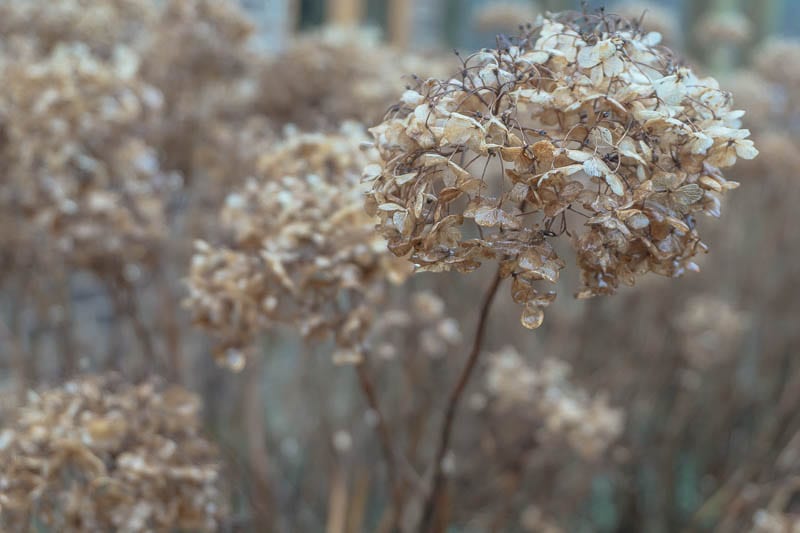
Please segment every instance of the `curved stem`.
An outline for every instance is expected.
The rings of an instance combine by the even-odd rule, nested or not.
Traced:
[[[399,517],[399,513],[402,505],[402,491],[397,479],[395,466],[397,460],[387,422],[379,403],[372,376],[367,365],[366,354],[363,360],[355,365],[359,384],[368,405],[376,417],[376,429],[386,464],[387,478],[387,483],[392,500],[392,510],[391,527],[394,528]]]
[[[434,517],[437,502],[444,483],[443,461],[449,448],[454,423],[460,403],[461,398],[479,358],[485,334],[489,311],[501,281],[499,268],[491,284],[484,297],[482,304],[471,350],[466,363],[454,387],[449,396],[440,433],[438,446],[434,457],[432,486],[425,501],[419,532],[429,531]]]

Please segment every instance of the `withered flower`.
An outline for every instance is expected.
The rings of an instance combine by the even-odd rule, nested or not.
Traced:
[[[574,451],[586,459],[597,459],[621,433],[624,426],[624,414],[622,410],[609,406],[607,397],[601,394],[592,397],[569,381],[570,367],[564,362],[554,358],[546,358],[533,365],[528,363],[514,348],[508,347],[490,355],[486,381],[486,387],[498,410],[505,411],[512,409],[522,410],[541,422],[539,436],[542,441],[562,440],[567,442]]]
[[[19,224],[27,224],[45,240],[40,244],[57,250],[70,265],[105,273],[110,270],[116,275],[128,264],[140,265],[150,261],[164,231],[165,192],[180,182],[161,170],[156,150],[145,141],[144,130],[157,119],[161,103],[161,94],[138,77],[139,57],[128,48],[117,48],[110,60],[101,59],[83,44],[59,45],[49,54],[40,58],[8,59],[0,73],[0,104],[3,116],[5,141],[0,148],[0,164],[4,169],[0,182],[0,199],[4,208],[19,214]]]
[[[366,137],[360,125],[346,124],[340,132],[331,134],[291,132],[258,162],[259,174],[227,197],[219,219],[229,235],[228,241],[217,248],[201,241],[197,246],[188,282],[190,294],[186,304],[192,311],[195,322],[213,331],[221,340],[220,355],[238,367],[242,362],[240,350],[251,342],[257,333],[279,324],[295,324],[306,337],[334,332],[339,347],[357,350],[370,320],[369,303],[381,295],[386,279],[400,281],[406,274],[406,264],[387,254],[385,241],[373,231],[375,220],[363,211],[363,188],[359,182],[361,168],[375,160],[374,151],[361,149]]]
[[[158,0],[5,0],[0,3],[0,39],[6,43],[19,40],[28,41],[41,54],[48,54],[60,44],[79,42],[89,47],[92,52],[106,58],[110,57],[117,46],[137,43],[148,32],[142,31],[158,17]]]
[[[354,120],[372,125],[381,118],[402,92],[409,79],[402,74],[413,74],[423,77],[444,75],[447,71],[442,62],[434,58],[403,54],[381,43],[377,34],[367,31],[332,27],[298,37],[291,42],[286,50],[277,56],[264,61],[260,66],[259,93],[255,108],[279,123],[292,123],[305,128],[322,128],[329,129],[345,120]]]
[[[694,297],[687,301],[682,312],[675,317],[675,325],[682,334],[681,339],[688,362],[696,369],[707,369],[730,358],[748,325],[749,318],[747,314],[735,308],[725,301],[707,295]]]
[[[407,309],[389,309],[378,313],[372,325],[365,344],[375,355],[383,359],[390,359],[421,355],[433,358],[442,358],[462,343],[462,334],[458,321],[447,315],[444,301],[431,291],[420,291],[411,295],[410,303]]]
[[[383,165],[366,169],[364,180],[371,184],[366,204],[368,212],[380,218],[379,230],[395,254],[409,259],[419,271],[473,271],[486,259],[499,262],[502,277],[511,278],[514,300],[525,306],[521,322],[532,329],[542,324],[543,310],[556,296],[538,289],[537,281],[556,282],[563,264],[550,242],[563,234],[571,237],[583,278],[579,298],[613,293],[621,283],[630,285],[646,271],[674,277],[694,268],[693,256],[706,249],[698,234],[696,214],[718,215],[721,195],[738,184],[726,181],[720,169],[758,154],[739,120],[743,112],[731,110],[731,98],[713,79],[697,77],[689,68],[677,65],[669,51],[658,45],[659,35],[642,33],[636,25],[610,15],[572,15],[543,19],[512,44],[483,50],[464,59],[460,73],[449,81],[430,79],[407,91],[384,122],[371,130]]]
[[[220,460],[215,447],[201,436],[199,415],[200,399],[184,389],[152,380],[136,385],[126,383],[117,375],[85,377],[56,388],[30,394],[28,401],[15,413],[10,424],[0,434],[0,522],[4,530],[23,531],[35,520],[57,531],[113,531],[138,532],[183,529],[215,531],[226,510],[226,504],[220,489]]]
[[[486,32],[515,32],[521,23],[532,20],[541,12],[541,8],[534,2],[513,0],[506,0],[504,1],[494,1],[481,5],[476,11],[473,16],[474,24],[479,31]]]
[[[609,11],[629,20],[636,21],[644,32],[656,32],[661,35],[663,43],[671,45],[678,42],[681,36],[680,25],[675,12],[655,2],[632,0],[627,0],[612,4]]]

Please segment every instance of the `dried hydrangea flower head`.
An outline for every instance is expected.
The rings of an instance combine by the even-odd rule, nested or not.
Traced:
[[[167,168],[180,170],[189,184],[195,176],[195,147],[206,141],[203,137],[210,123],[231,109],[241,105],[242,97],[240,87],[250,75],[251,55],[248,46],[254,27],[238,4],[232,0],[169,0],[164,2],[155,23],[140,48],[143,59],[141,71],[143,79],[158,88],[164,96],[164,120],[161,128],[156,131],[157,143],[162,149]]]
[[[521,22],[533,20],[541,11],[539,6],[535,3],[527,1],[523,1],[506,0],[504,1],[495,1],[484,4],[478,8],[473,17],[475,26],[479,31],[486,32],[498,32],[509,33],[517,30]]]
[[[146,33],[144,29],[157,18],[157,0],[1,0],[0,5],[0,40],[8,42],[16,39],[31,40],[38,53],[49,54],[57,45],[78,42],[83,43],[96,53],[108,59],[118,45],[133,45]]]
[[[609,10],[614,13],[628,20],[636,21],[642,31],[647,32],[656,32],[662,36],[662,43],[670,44],[679,42],[681,37],[680,25],[674,11],[666,8],[654,2],[638,1],[626,1],[613,4]]]
[[[733,44],[742,44],[750,39],[752,32],[752,25],[750,21],[741,11],[728,10],[722,11],[712,11],[700,19],[695,27],[695,31],[698,41],[706,45]]]
[[[166,95],[168,87],[179,88],[181,94],[191,96],[191,89],[202,89],[206,80],[218,81],[234,77],[245,69],[248,57],[246,46],[255,28],[237,3],[231,0],[170,0],[165,3],[157,24],[153,26],[151,40],[144,45],[146,60],[143,65],[143,75],[152,83],[164,89]]]
[[[800,40],[787,38],[774,37],[767,40],[754,54],[755,67],[763,76],[772,81],[794,89],[793,95],[797,95],[797,91],[800,87]]]
[[[800,41],[793,39],[773,38],[768,40],[755,51],[751,65],[747,69],[737,72],[724,82],[736,96],[736,104],[747,110],[743,123],[752,130],[761,154],[755,161],[735,167],[735,175],[761,175],[779,180],[781,185],[775,188],[783,194],[793,189],[796,182],[793,178],[800,161],[800,74]]]
[[[507,347],[490,355],[486,381],[487,389],[499,412],[522,407],[528,414],[533,407],[536,420],[543,421],[539,438],[545,441],[551,441],[558,437],[562,438],[581,456],[587,459],[597,459],[621,433],[624,426],[624,413],[620,410],[609,406],[607,397],[603,395],[592,397],[569,382],[570,367],[559,359],[547,358],[532,366],[513,348]]]
[[[27,403],[20,408],[7,428],[0,433],[0,523],[6,531],[27,531],[33,520],[57,531],[115,531],[138,532],[183,529],[215,531],[227,508],[220,487],[220,459],[214,446],[203,438],[200,429],[200,398],[182,388],[151,380],[138,385],[126,384],[118,375],[102,377],[95,376],[69,382],[60,387],[31,394]]]
[[[734,308],[728,302],[708,296],[696,296],[687,301],[682,312],[675,317],[675,325],[681,333],[680,337],[689,363],[696,369],[707,369],[724,361],[731,356],[747,327],[748,317],[745,313]]]
[[[377,314],[365,343],[368,349],[378,357],[386,360],[400,357],[422,355],[433,358],[441,358],[452,352],[454,348],[460,346],[462,340],[462,334],[458,321],[446,315],[445,302],[431,291],[420,291],[411,295],[409,307],[402,309],[390,309]]]
[[[361,169],[376,158],[374,151],[361,149],[367,138],[361,125],[345,124],[340,132],[331,134],[291,132],[258,162],[259,174],[227,197],[219,219],[229,233],[229,243],[219,247],[198,242],[189,277],[190,296],[187,302],[196,322],[211,330],[221,339],[223,360],[230,358],[238,365],[242,362],[239,350],[251,342],[257,333],[278,324],[295,324],[305,336],[334,332],[339,347],[356,347],[363,339],[370,317],[368,302],[379,295],[386,279],[401,280],[408,269],[406,264],[387,253],[385,241],[373,232],[375,220],[363,211],[363,188],[359,182]]]
[[[142,264],[150,261],[164,230],[164,198],[160,193],[177,184],[171,176],[161,171],[156,151],[144,141],[144,130],[157,119],[161,103],[160,92],[138,79],[138,57],[128,49],[118,48],[110,60],[100,59],[83,44],[58,45],[48,56],[6,61],[0,73],[0,111],[4,120],[4,141],[0,148],[0,164],[5,168],[0,183],[0,199],[6,209],[16,212],[46,238],[44,245],[52,246],[70,263],[79,267],[116,273],[127,264]]]
[[[305,128],[332,129],[344,120],[354,120],[369,124],[379,121],[409,81],[401,75],[412,72],[424,77],[443,75],[447,72],[439,61],[408,54],[402,54],[382,44],[377,34],[364,30],[354,31],[336,26],[296,38],[285,52],[264,62],[261,72],[257,110],[279,123],[292,123]]]
[[[658,46],[658,35],[643,34],[636,26],[613,16],[568,14],[556,19],[541,19],[515,43],[501,39],[499,49],[483,50],[465,59],[459,75],[447,81],[430,79],[406,93],[384,122],[371,130],[383,164],[366,170],[364,179],[372,184],[366,202],[368,211],[380,218],[379,228],[395,254],[408,258],[418,270],[471,272],[487,259],[500,262],[502,276],[512,278],[513,299],[524,306],[522,324],[537,328],[555,295],[537,288],[540,280],[555,283],[563,266],[550,241],[563,235],[571,237],[582,275],[581,297],[613,293],[621,283],[630,285],[646,271],[674,277],[695,266],[691,259],[705,248],[697,231],[696,214],[719,215],[721,194],[737,185],[726,181],[720,169],[758,154],[739,121],[743,113],[731,109],[731,95],[719,89],[716,80],[698,77],[689,69],[676,64],[668,50]]]

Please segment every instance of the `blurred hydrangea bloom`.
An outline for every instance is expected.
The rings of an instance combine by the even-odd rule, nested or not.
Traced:
[[[58,531],[121,531],[130,532],[165,531],[177,528],[214,531],[227,510],[220,485],[220,459],[214,446],[203,438],[200,429],[200,398],[182,388],[151,380],[138,385],[126,383],[117,375],[88,377],[68,382],[60,387],[32,394],[0,435],[0,523],[6,531],[24,531],[34,519]]]

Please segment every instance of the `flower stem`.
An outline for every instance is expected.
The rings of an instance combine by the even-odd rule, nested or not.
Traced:
[[[491,284],[484,297],[481,308],[471,350],[466,363],[462,370],[456,383],[449,396],[441,429],[439,435],[439,443],[434,457],[432,485],[425,502],[419,532],[425,532],[430,530],[435,514],[437,502],[445,481],[444,476],[443,464],[445,456],[449,448],[453,427],[462,395],[467,386],[479,358],[485,334],[489,311],[501,281],[499,268]]]

